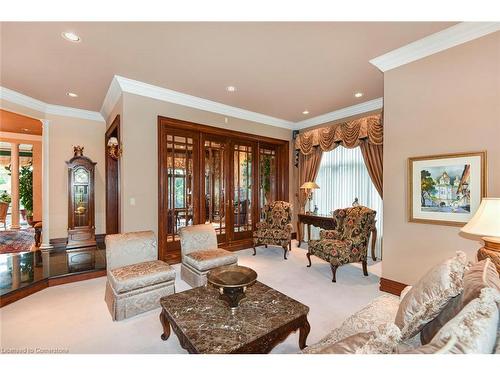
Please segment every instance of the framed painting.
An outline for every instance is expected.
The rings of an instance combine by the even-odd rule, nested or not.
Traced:
[[[486,151],[478,152],[426,156],[409,158],[408,165],[408,191],[409,221],[443,225],[462,226],[470,220],[475,213],[481,202],[482,198],[486,196]]]

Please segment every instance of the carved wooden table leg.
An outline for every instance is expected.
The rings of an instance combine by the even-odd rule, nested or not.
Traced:
[[[163,329],[163,334],[162,332],[161,338],[163,341],[167,340],[169,337],[171,332],[170,327],[170,325],[166,316],[165,311],[162,310],[162,311],[160,315],[160,321],[162,325]]]
[[[299,334],[299,347],[300,349],[304,349],[307,345],[306,344],[307,337],[310,331],[310,325],[307,319],[307,317],[305,317],[304,320],[304,325],[300,327]]]
[[[375,253],[375,249],[377,238],[377,230],[375,227],[372,231],[372,235],[371,252],[372,260],[375,261],[377,260]]]
[[[309,224],[307,224],[308,238],[308,244],[311,238],[311,225]]]

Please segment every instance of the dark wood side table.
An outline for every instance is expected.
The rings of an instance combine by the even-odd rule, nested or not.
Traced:
[[[308,240],[311,236],[311,225],[317,227],[327,230],[335,229],[335,219],[331,216],[327,216],[308,214],[298,214],[297,229],[297,234],[298,246],[300,247],[301,243],[303,240],[303,226],[307,225]],[[371,246],[371,255],[373,260],[376,261],[375,248],[377,237],[377,230],[375,224],[371,230],[372,239]]]
[[[300,349],[306,348],[306,339],[311,329],[307,317],[309,307],[257,281],[254,285],[246,289],[246,296],[235,310],[231,311],[227,303],[219,299],[219,293],[217,289],[211,286],[203,286],[161,298],[160,303],[162,307],[160,318],[163,328],[162,340],[168,340],[172,329],[178,337],[181,346],[190,353],[220,354],[239,353],[269,353],[272,348],[285,339],[292,332],[299,330],[299,345]]]

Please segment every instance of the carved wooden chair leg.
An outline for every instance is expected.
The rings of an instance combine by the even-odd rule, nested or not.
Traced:
[[[336,282],[336,273],[338,266],[333,266],[335,265],[330,264],[332,272],[332,282]]]
[[[307,267],[311,267],[311,261],[310,257],[311,255],[309,252],[307,253],[306,254],[309,264],[308,263]]]
[[[292,251],[292,244],[290,240],[289,245],[289,251]]]
[[[284,259],[287,260],[286,254],[287,252],[288,247],[286,244],[284,247],[283,245],[284,253]]]
[[[264,248],[268,248],[268,245],[266,243],[264,246],[266,247]]]
[[[368,276],[367,266],[367,262],[366,260],[362,262],[363,270],[363,272],[364,276]]]
[[[257,255],[256,254],[256,249],[254,245],[253,247],[253,256]]]

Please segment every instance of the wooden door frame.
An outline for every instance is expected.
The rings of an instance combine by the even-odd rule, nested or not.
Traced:
[[[116,137],[120,146],[121,144],[121,134],[120,129],[121,127],[120,116],[118,113],[109,127],[106,131],[105,136],[105,200],[106,224],[106,234],[108,231],[108,193],[108,161],[111,157],[108,155],[107,146],[108,141],[112,134],[116,132]],[[120,157],[116,160],[117,166],[117,178],[118,182],[117,189],[117,199],[118,203],[117,212],[117,218],[118,234],[121,230],[121,166]]]
[[[162,116],[158,116],[157,121],[158,165],[158,173],[157,177],[158,191],[158,232],[159,258],[172,263],[181,261],[180,248],[167,251],[165,238],[163,234],[165,225],[162,214],[165,206],[164,200],[166,191],[163,181],[162,166],[164,165],[163,150],[165,141],[162,137],[164,127],[174,130],[187,131],[197,135],[198,143],[198,156],[194,162],[201,166],[202,164],[204,135],[211,135],[223,137],[228,139],[228,145],[232,145],[229,139],[244,142],[250,142],[254,144],[253,173],[258,174],[259,156],[258,152],[260,143],[270,145],[275,145],[277,149],[277,177],[278,181],[277,192],[277,199],[289,201],[289,175],[290,171],[289,158],[289,140],[278,139],[231,130]],[[247,239],[231,241],[221,247],[231,250],[238,250],[251,247],[252,238]],[[200,224],[203,219],[200,198],[194,208],[196,218],[192,221],[196,224]],[[259,219],[257,207],[252,211],[253,225],[254,230]],[[258,189],[253,189],[254,206],[258,207]],[[230,154],[226,163],[233,160],[233,150],[229,147]],[[229,212],[231,218],[232,206],[226,205],[226,216]],[[228,201],[234,192],[230,191],[230,194],[225,194]],[[225,190],[230,190],[228,185]],[[232,170],[229,165],[228,171]],[[199,184],[201,189],[201,180]],[[229,181],[231,186],[233,182]]]

